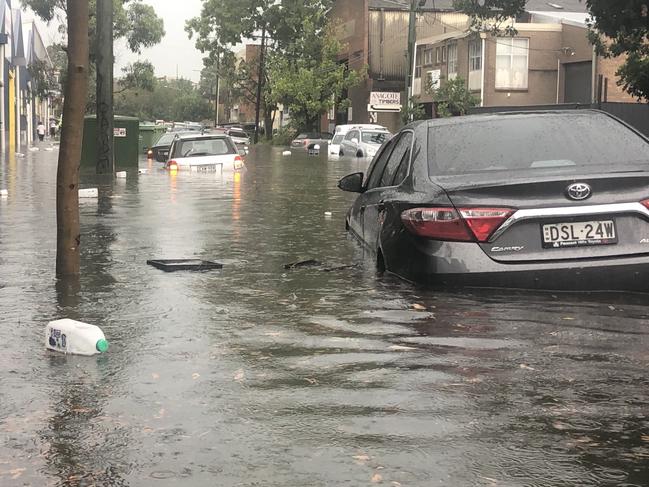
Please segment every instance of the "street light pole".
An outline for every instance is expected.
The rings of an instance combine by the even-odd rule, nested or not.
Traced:
[[[406,87],[405,92],[406,96],[405,105],[408,114],[410,113],[412,92],[413,63],[415,59],[416,53],[414,52],[416,36],[416,14],[418,4],[421,5],[421,0],[411,0],[410,4],[409,25],[408,34],[407,57],[406,82]]]
[[[220,78],[219,74],[220,64],[220,55],[218,55],[216,61],[216,91],[215,104],[216,102],[215,111],[215,127],[219,126],[219,115],[220,93]]]
[[[260,114],[262,91],[264,76],[264,57],[266,34],[266,28],[265,25],[262,29],[261,46],[259,56],[259,65],[257,85],[256,110],[255,119],[255,123],[254,144],[258,143],[259,137],[259,132]],[[266,130],[268,130],[267,126]]]

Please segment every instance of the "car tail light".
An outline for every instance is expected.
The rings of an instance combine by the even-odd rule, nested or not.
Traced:
[[[459,241],[473,241],[486,242],[496,229],[514,212],[510,209],[494,208],[461,208],[457,210],[450,207],[441,207],[437,208],[415,208],[404,211],[401,215],[402,221],[408,230],[419,236],[438,240]]]
[[[486,242],[489,238],[502,224],[506,220],[513,214],[513,210],[504,208],[461,208],[460,213],[475,236],[481,242]]]
[[[167,168],[170,170],[178,170],[178,165],[176,161],[174,160],[172,160],[167,163]]]
[[[239,155],[236,155],[234,159],[234,169],[239,170],[237,169],[242,169],[244,166],[243,158]]]
[[[149,149],[147,152],[147,155],[150,159],[153,155],[153,151]]]
[[[414,208],[402,212],[401,219],[405,226],[413,233],[418,236],[440,240],[467,241],[474,240],[469,230],[457,211],[453,208]]]
[[[649,209],[649,199],[647,199],[640,202],[640,203],[648,209]]]
[[[307,139],[306,139],[303,141],[303,145],[306,146],[309,144],[309,140]]]

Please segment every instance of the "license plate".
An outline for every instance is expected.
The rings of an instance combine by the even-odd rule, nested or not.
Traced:
[[[210,165],[203,165],[193,166],[197,172],[207,173],[216,172],[220,165],[212,164],[208,164]]]
[[[544,248],[560,248],[616,244],[618,240],[615,223],[613,220],[599,221],[575,222],[566,223],[548,224],[542,225],[542,240]]]

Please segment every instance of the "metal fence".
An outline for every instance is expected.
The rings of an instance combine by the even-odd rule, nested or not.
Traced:
[[[552,110],[599,109],[617,117],[632,126],[645,135],[649,137],[649,104],[639,103],[627,103],[603,102],[602,103],[584,104],[563,104],[524,106],[479,107],[472,108],[469,113],[473,114],[516,111]]]

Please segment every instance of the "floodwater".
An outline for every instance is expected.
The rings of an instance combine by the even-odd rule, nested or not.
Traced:
[[[377,276],[369,260],[344,232],[344,214],[354,196],[336,190],[337,178],[366,166],[368,162],[300,156],[282,157],[280,150],[260,148],[248,158],[248,172],[240,178],[158,171],[156,163],[140,162],[149,173],[113,181],[99,181],[100,199],[82,201],[82,276],[78,285],[54,281],[56,151],[40,151],[1,163],[0,186],[10,193],[0,204],[0,483],[6,486],[612,486],[649,486],[649,310],[644,296],[544,294],[481,291],[443,292],[421,289],[388,276]],[[112,346],[107,354],[90,358],[54,354],[43,349],[45,323],[65,316],[101,326]],[[146,265],[147,259],[195,257],[222,262],[222,271],[166,273]],[[285,263],[316,259],[324,265],[284,270]],[[98,184],[85,176],[82,187]]]

